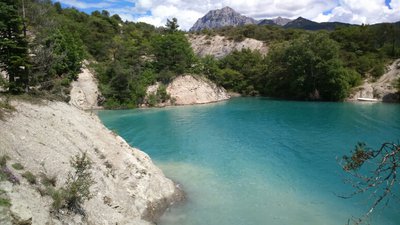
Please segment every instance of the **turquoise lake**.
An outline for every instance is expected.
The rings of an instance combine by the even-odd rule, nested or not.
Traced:
[[[346,175],[342,170],[337,158],[349,153],[360,140],[377,149],[383,142],[400,142],[400,104],[364,103],[336,103],[280,101],[261,98],[236,98],[228,101],[214,104],[156,109],[146,109],[115,111],[100,111],[99,115],[104,124],[127,140],[129,144],[146,152],[168,177],[180,183],[187,194],[187,202],[170,210],[161,218],[160,225],[330,225],[346,224],[352,216],[358,217],[369,210],[369,195],[360,195],[351,199],[341,199],[338,195],[350,194],[353,190],[350,184],[343,183]],[[392,200],[389,205],[374,212],[371,225],[400,225],[400,201]]]

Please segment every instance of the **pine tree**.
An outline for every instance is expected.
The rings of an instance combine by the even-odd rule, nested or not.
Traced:
[[[27,88],[29,80],[28,75],[28,43],[24,34],[24,26],[23,19],[19,14],[18,8],[19,6],[19,1],[11,0],[2,0],[0,3],[0,69],[7,72],[9,77],[10,91],[15,92],[20,92]]]

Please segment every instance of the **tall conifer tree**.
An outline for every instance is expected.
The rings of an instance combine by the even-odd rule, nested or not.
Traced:
[[[15,92],[20,92],[27,88],[29,80],[28,75],[28,43],[24,34],[24,26],[23,19],[19,14],[19,8],[20,4],[19,1],[13,0],[2,0],[0,3],[0,69],[7,72],[9,79],[10,91]]]

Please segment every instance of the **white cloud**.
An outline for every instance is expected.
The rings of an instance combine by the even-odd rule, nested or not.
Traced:
[[[394,22],[400,20],[400,0],[392,0],[390,4],[391,9],[385,4],[385,0],[370,0],[366,1],[352,0],[341,0],[339,5],[333,9],[331,14],[327,21],[337,21],[349,23],[362,24],[371,24],[383,22]]]
[[[207,0],[203,1],[187,0],[138,0],[135,5],[142,10],[145,9],[152,12],[152,16],[146,15],[138,18],[139,21],[153,21],[153,25],[164,25],[168,18],[176,17],[182,29],[187,30],[201,17],[205,15],[210,10],[221,8],[225,6],[230,6],[238,12],[244,15],[258,19],[271,18],[280,16],[294,18],[301,16],[308,18],[313,18],[318,16],[322,12],[331,9],[336,5],[335,1],[311,0],[256,0],[223,0],[217,1]]]
[[[176,17],[181,28],[187,30],[201,17],[211,10],[218,9],[228,5],[241,14],[257,19],[272,18],[280,16],[294,19],[300,16],[320,22],[331,21],[337,21],[349,23],[365,23],[369,24],[381,22],[389,22],[400,21],[400,0],[391,0],[391,10],[385,4],[385,0],[289,0],[202,0],[204,1],[193,0],[107,0],[100,3],[88,3],[83,0],[61,0],[62,3],[82,9],[93,8],[108,9],[112,14],[116,13],[120,15],[123,19],[131,21],[140,21],[152,24],[156,26],[161,26],[166,24],[167,19]],[[121,6],[121,2],[130,3],[130,5]],[[330,12],[329,14],[323,12]]]
[[[83,1],[75,0],[56,0],[59,2],[64,4],[68,6],[72,6],[80,9],[97,8],[106,8],[110,6],[111,4],[108,2],[92,3],[88,3],[82,0]]]

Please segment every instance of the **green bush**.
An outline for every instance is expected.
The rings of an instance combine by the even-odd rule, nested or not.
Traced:
[[[52,206],[53,210],[57,211],[63,208],[64,208],[65,204],[66,198],[64,194],[64,190],[63,189],[57,190],[53,189],[53,190],[49,192],[53,200]]]
[[[400,91],[400,79],[399,77],[396,81],[395,79],[394,86],[397,90],[399,93]]]
[[[6,198],[0,197],[0,206],[5,207],[10,207],[11,205],[11,204],[10,200]]]
[[[46,187],[50,187],[50,186],[54,187],[56,186],[57,178],[54,174],[54,176],[50,176],[46,174],[41,174],[40,177],[41,179],[41,183]]]
[[[6,192],[5,190],[1,189],[0,190],[0,207],[9,207],[11,206],[11,202],[9,198],[7,197]]]
[[[8,155],[2,155],[4,156],[0,156],[0,166],[2,167],[6,166],[7,162],[10,158]]]
[[[166,90],[166,86],[162,84],[158,87],[157,92],[157,100],[162,103],[163,103],[170,99],[170,95],[168,94]]]
[[[380,62],[376,62],[374,67],[373,68],[371,72],[371,74],[374,78],[378,78],[382,76],[385,72],[385,67],[384,63]]]
[[[12,167],[17,170],[22,170],[25,168],[19,163],[15,163],[11,165],[13,166]]]
[[[152,107],[156,106],[157,102],[158,104],[157,97],[155,94],[149,94],[148,97],[147,102],[150,107]]]
[[[89,200],[92,196],[90,192],[90,188],[94,181],[91,174],[91,162],[86,153],[81,154],[83,155],[78,155],[72,158],[70,162],[75,171],[73,173],[69,173],[65,186],[57,190],[54,190],[51,194],[53,201],[53,210],[57,211],[63,208],[65,208],[73,212],[78,214],[85,215],[82,205],[84,201]]]
[[[26,171],[26,172],[22,174],[22,178],[23,177],[31,184],[35,184],[37,183],[36,178],[36,176],[29,171]]]

